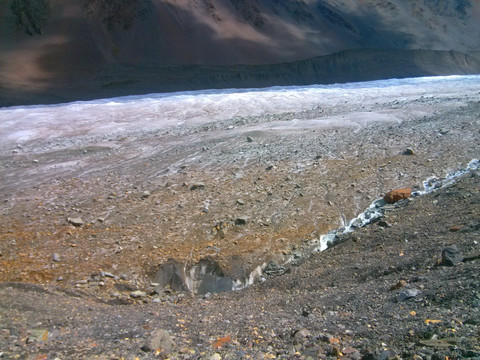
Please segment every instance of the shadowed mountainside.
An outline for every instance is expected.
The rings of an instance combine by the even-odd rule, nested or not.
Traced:
[[[22,104],[55,103],[140,94],[222,88],[241,88],[321,84],[374,80],[378,79],[459,74],[471,74],[480,73],[480,52],[467,54],[451,51],[405,50],[351,50],[289,63],[266,65],[225,65],[221,66],[205,65],[170,65],[149,64],[145,65],[113,64],[101,68],[94,74],[89,74],[83,78],[75,78],[67,83],[61,79],[55,82],[50,82],[48,88],[40,90],[26,86],[13,92],[0,87],[0,106],[9,106]]]
[[[51,94],[50,102],[56,101],[57,93],[63,95],[57,100],[91,97],[104,92],[105,88],[122,88],[122,91],[107,94],[156,91],[231,86],[259,86],[302,83],[361,80],[391,76],[437,74],[435,69],[442,65],[441,73],[445,73],[445,67],[451,69],[450,73],[479,72],[470,65],[457,67],[448,59],[445,65],[440,64],[448,54],[437,60],[435,55],[418,69],[409,65],[386,69],[387,65],[374,58],[378,53],[396,60],[400,50],[454,51],[468,53],[480,50],[480,29],[477,24],[480,17],[480,3],[469,0],[410,0],[406,1],[298,0],[81,0],[1,0],[0,5],[0,92],[3,105],[34,102],[35,94]],[[271,75],[269,67],[240,67],[236,64],[268,65],[288,62],[296,74],[277,74],[285,65],[275,66]],[[154,76],[157,82],[142,87],[138,78]],[[408,62],[420,56],[404,52],[400,57]],[[367,56],[365,52],[344,52],[353,49],[378,49]],[[312,63],[326,65],[314,73],[307,65]],[[167,65],[175,74],[161,74]],[[339,53],[320,61],[316,57]],[[347,75],[361,69],[362,75]],[[204,65],[208,68],[196,67],[192,70],[191,65]],[[210,82],[211,78],[220,78],[220,82]],[[305,74],[297,72],[306,65]],[[261,81],[253,79],[261,72]],[[242,74],[232,76],[233,71]],[[165,77],[176,80],[171,83]],[[220,66],[236,65],[230,68]]]

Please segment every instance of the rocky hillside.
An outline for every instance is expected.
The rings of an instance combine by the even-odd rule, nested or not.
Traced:
[[[468,52],[480,50],[478,19],[480,15],[480,3],[472,0],[451,0],[447,1],[427,0],[390,1],[368,0],[358,1],[346,0],[135,0],[1,0],[0,5],[0,90],[4,89],[8,95],[18,91],[24,96],[25,91],[45,92],[54,82],[71,83],[73,79],[84,79],[86,75],[103,76],[102,69],[120,64],[139,66],[164,65],[203,65],[268,64],[290,62],[355,49],[412,50],[417,49]]]

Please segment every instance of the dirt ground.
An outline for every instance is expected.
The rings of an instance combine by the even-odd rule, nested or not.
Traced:
[[[480,296],[478,254],[480,198],[477,175],[471,174],[452,187],[396,205],[381,221],[348,235],[341,244],[309,258],[297,257],[297,265],[284,265],[275,277],[259,276],[260,282],[242,291],[200,295],[177,291],[170,282],[160,292],[153,274],[171,258],[188,268],[207,258],[227,276],[246,279],[256,268],[304,255],[308,242],[345,223],[390,189],[405,187],[422,190],[422,181],[431,176],[442,177],[467,165],[470,160],[479,156],[480,140],[480,92],[427,96],[423,93],[366,99],[362,102],[337,102],[288,111],[226,117],[222,120],[188,123],[157,129],[127,129],[90,136],[80,122],[62,124],[77,130],[73,136],[47,136],[19,142],[9,140],[1,142],[0,241],[0,354],[3,358],[62,359],[76,358],[269,359],[349,358],[354,359],[433,359],[480,358],[478,318]],[[453,267],[436,266],[444,247],[455,243],[468,260]],[[416,297],[397,303],[399,293],[406,289],[418,290]],[[395,291],[389,289],[404,280]]]

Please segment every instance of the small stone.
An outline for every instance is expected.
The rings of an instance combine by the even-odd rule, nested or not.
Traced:
[[[40,160],[37,159],[33,160],[33,163],[37,163],[36,164],[40,162],[38,161]]]
[[[337,347],[333,347],[332,351],[332,355],[338,358],[343,357],[343,355],[339,348]]]
[[[59,281],[57,282],[63,281],[64,277],[63,279],[63,276],[59,276],[56,280],[57,281]]]
[[[137,299],[142,298],[147,296],[148,295],[144,292],[139,290],[135,290],[137,291],[134,291],[130,293],[130,297],[135,298],[133,299]]]
[[[79,217],[75,217],[77,218],[68,218],[67,221],[71,224],[77,227],[79,227],[83,225],[84,224],[83,220]]]
[[[144,193],[143,193],[141,198],[143,199],[143,200],[148,198],[149,196],[150,198],[151,193],[148,191],[144,191]]]
[[[216,353],[215,353],[209,357],[208,360],[220,360],[222,359],[220,354]]]
[[[360,352],[356,349],[349,346],[350,347],[347,347],[342,349],[342,353],[349,356],[355,353],[356,353]]]
[[[417,296],[421,293],[420,290],[416,289],[408,289],[398,294],[397,298],[397,302],[402,302],[411,298],[413,298]]]
[[[455,244],[453,244],[443,249],[442,254],[442,259],[441,264],[445,266],[454,266],[457,264],[462,262],[464,258],[463,253],[459,250]]]
[[[191,191],[199,189],[204,189],[206,184],[198,182],[200,183],[195,183],[191,185],[190,189]]]
[[[247,137],[247,142],[251,143],[252,142],[254,141],[252,137],[248,136]]]
[[[462,228],[461,226],[457,225],[450,227],[449,231],[452,232],[457,232],[461,230]]]
[[[27,338],[27,343],[34,342],[41,342],[45,343],[48,342],[49,333],[47,329],[34,329],[30,331],[30,335],[28,339]]]
[[[111,273],[107,272],[103,272],[103,277],[115,278],[115,275]]]
[[[150,352],[159,350],[162,352],[170,352],[173,348],[175,344],[169,332],[163,329],[160,329],[153,332],[150,338],[145,345],[141,347],[141,350],[145,352]]]
[[[52,260],[55,262],[59,262],[60,260],[60,256],[56,253],[55,252],[52,256]]]
[[[332,345],[336,344],[340,344],[340,339],[334,337],[330,335],[323,335],[321,339],[323,342],[328,343]]]
[[[305,339],[311,336],[311,332],[307,329],[304,328],[304,329],[299,330],[294,336],[295,341],[299,342],[300,343],[305,341]]]
[[[240,199],[237,199],[237,204],[240,205],[244,205],[245,204],[244,200]]]
[[[103,287],[101,286],[105,286],[105,283],[103,281],[99,281],[101,282],[98,282],[98,286]]]
[[[388,228],[393,226],[392,225],[386,221],[382,220],[378,221],[377,225],[384,228]]]
[[[232,340],[233,339],[229,336],[225,336],[227,337],[223,337],[216,340],[212,343],[212,347],[215,349],[221,348]]]
[[[393,190],[385,194],[384,198],[383,198],[386,203],[392,204],[397,202],[401,200],[409,198],[411,195],[412,189],[410,188],[405,188],[401,189]]]
[[[396,356],[389,350],[385,350],[379,355],[378,360],[390,360],[394,358]]]
[[[234,223],[238,226],[245,225],[247,224],[247,219],[245,218],[237,218]]]
[[[396,283],[397,284],[391,286],[390,290],[395,290],[405,287],[407,284],[408,283],[404,280],[400,280],[400,281]]]
[[[413,149],[409,148],[407,148],[403,153],[404,155],[408,155],[410,156],[415,155],[415,151]]]

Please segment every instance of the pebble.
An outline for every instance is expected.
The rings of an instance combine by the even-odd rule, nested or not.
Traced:
[[[304,342],[306,338],[310,337],[311,336],[311,332],[308,329],[304,328],[300,330],[295,334],[294,339],[298,342]]]
[[[137,291],[134,291],[130,293],[130,297],[134,298],[135,299],[146,297],[147,294],[144,292],[139,290],[135,290]]]
[[[195,183],[191,185],[190,189],[191,191],[199,189],[204,189],[206,184],[198,182],[200,183]]]
[[[54,262],[58,262],[60,261],[60,257],[57,253],[53,253],[52,258],[52,259]]]
[[[462,262],[464,258],[463,254],[458,248],[455,244],[453,244],[443,249],[442,254],[442,265],[447,266],[454,266]]]
[[[78,227],[83,225],[84,224],[83,220],[79,217],[75,217],[77,218],[68,218],[67,221],[71,224]]]
[[[407,290],[400,292],[397,297],[397,302],[402,302],[407,300],[411,298],[413,298],[417,296],[421,293],[420,290],[416,289],[407,289]]]
[[[252,137],[248,136],[247,137],[247,142],[251,143],[252,142],[254,141]]]
[[[238,226],[242,225],[246,225],[247,223],[247,219],[245,218],[240,217],[236,219],[234,223]]]
[[[413,149],[409,148],[407,148],[404,152],[403,154],[406,155],[410,155],[408,156],[415,155],[415,151]]]
[[[396,356],[389,350],[385,350],[379,355],[378,360],[389,360],[394,358]]]
[[[159,330],[154,331],[149,339],[141,349],[146,352],[150,352],[159,349],[164,352],[170,352],[175,344],[170,334],[167,330],[161,329],[157,329]]]
[[[407,284],[408,283],[404,280],[400,280],[400,281],[396,283],[397,284],[391,286],[390,290],[395,290],[405,287]]]

